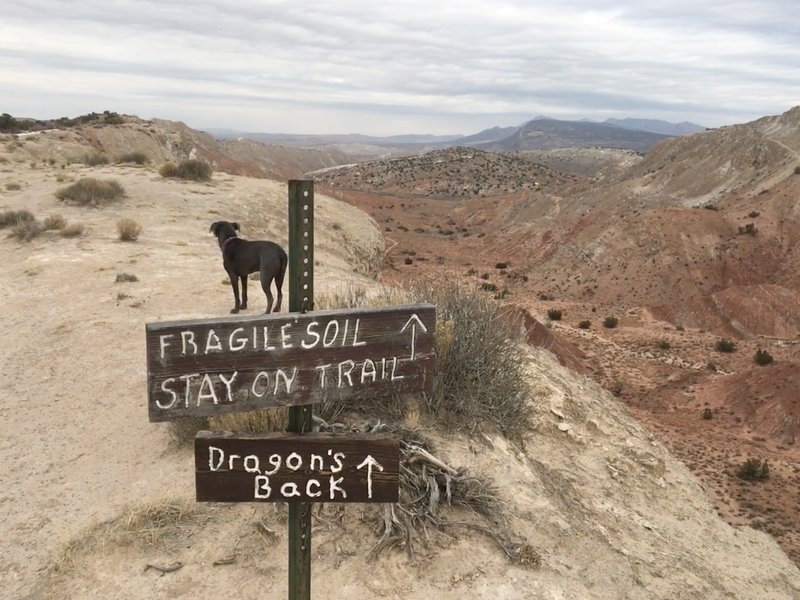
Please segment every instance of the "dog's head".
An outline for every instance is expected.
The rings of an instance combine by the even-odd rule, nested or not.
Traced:
[[[240,229],[239,223],[234,222],[218,221],[211,224],[209,231],[215,235],[221,248],[227,239],[237,237],[237,233]]]

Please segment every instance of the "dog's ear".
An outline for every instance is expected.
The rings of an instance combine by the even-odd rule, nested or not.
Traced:
[[[236,231],[240,231],[240,227],[238,223],[236,222],[232,222],[231,224]]]
[[[221,225],[221,222],[215,222],[211,224],[209,231],[215,235],[217,235],[217,233]]]

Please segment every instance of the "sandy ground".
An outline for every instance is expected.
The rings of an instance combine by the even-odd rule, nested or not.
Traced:
[[[0,210],[26,208],[43,218],[55,212],[88,228],[83,238],[64,239],[51,232],[28,243],[0,238],[0,297],[2,328],[0,434],[0,588],[6,598],[275,598],[286,596],[286,537],[284,509],[258,505],[194,505],[193,456],[171,443],[166,426],[147,421],[144,323],[151,321],[226,315],[232,303],[217,247],[207,228],[214,219],[239,219],[245,236],[283,239],[286,189],[277,183],[218,175],[211,184],[164,181],[152,170],[123,167],[40,169],[19,165],[2,173],[22,183],[20,191],[1,190]],[[560,367],[548,352],[534,351],[528,357],[536,425],[520,446],[497,435],[452,438],[430,431],[444,460],[494,479],[508,507],[507,523],[496,532],[526,544],[542,559],[538,567],[511,563],[490,537],[458,527],[415,540],[415,555],[390,550],[371,563],[366,558],[378,538],[378,506],[327,506],[314,516],[313,597],[618,599],[695,598],[800,598],[800,573],[767,535],[746,528],[734,529],[719,519],[699,484],[604,389]],[[316,284],[320,293],[363,278],[383,250],[375,223],[357,210],[319,198]],[[97,210],[64,206],[52,196],[58,175],[89,175],[117,177],[129,194],[119,205]],[[114,534],[132,514],[131,503],[156,504],[165,499],[186,503],[194,513],[149,543]],[[136,243],[118,242],[114,223],[125,215],[142,223],[145,232]],[[119,272],[135,273],[137,283],[114,283]],[[163,574],[147,565],[167,567],[179,562],[182,568]],[[260,295],[252,293],[252,311],[258,310]],[[467,517],[453,509],[452,521]]]

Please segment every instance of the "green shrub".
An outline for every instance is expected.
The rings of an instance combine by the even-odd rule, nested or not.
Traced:
[[[561,320],[561,319],[563,315],[563,311],[559,309],[549,309],[547,313],[548,318],[551,320],[556,321]]]
[[[583,320],[578,323],[578,327],[582,329],[590,329],[592,323],[588,320]]]
[[[63,201],[71,201],[81,205],[92,205],[97,206],[120,198],[124,196],[124,190],[122,186],[114,180],[100,180],[90,177],[81,179],[77,182],[66,187],[58,189],[55,194],[57,198]]]
[[[613,316],[609,316],[604,319],[603,323],[604,327],[611,329],[615,328],[617,327],[619,322],[617,318]]]
[[[768,462],[766,460],[762,461],[752,458],[751,458],[742,463],[735,474],[741,479],[747,481],[762,481],[768,479],[770,474]]]
[[[117,163],[132,163],[142,165],[149,163],[149,158],[144,152],[138,151],[134,151],[123,154],[117,159]]]
[[[758,348],[754,356],[754,360],[757,365],[763,366],[767,365],[773,362],[773,357],[768,351]]]
[[[713,417],[713,410],[710,408],[705,408],[702,414],[702,418],[705,420],[711,420]]]
[[[719,352],[726,353],[731,353],[736,351],[736,346],[734,342],[728,339],[723,338],[717,341],[715,345],[715,349]]]
[[[142,231],[142,226],[134,220],[129,218],[124,218],[119,220],[116,224],[120,241],[136,241],[141,233]]]
[[[201,181],[211,180],[212,168],[208,163],[200,160],[192,159],[180,161],[176,169],[175,177],[182,179]]]
[[[668,350],[672,347],[671,346],[669,342],[665,340],[660,340],[657,345],[660,350]]]
[[[83,156],[83,163],[89,166],[97,166],[107,164],[109,163],[109,159],[104,155],[98,152],[89,152]]]
[[[497,290],[497,286],[493,283],[488,282],[480,284],[480,288],[481,290],[491,292],[496,292]]]

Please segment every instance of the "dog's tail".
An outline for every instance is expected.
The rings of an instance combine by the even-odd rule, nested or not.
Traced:
[[[288,263],[288,258],[287,254],[283,249],[279,247],[279,267],[278,271],[275,275],[275,282],[278,292],[281,293],[282,288],[285,275]]]

